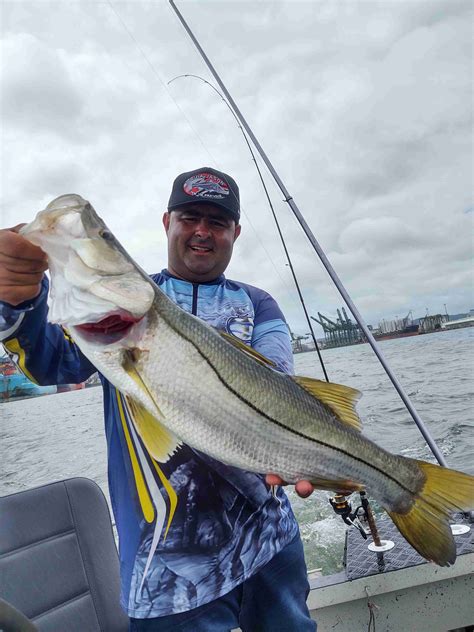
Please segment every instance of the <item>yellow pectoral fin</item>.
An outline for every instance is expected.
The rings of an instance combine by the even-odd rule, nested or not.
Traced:
[[[336,415],[341,423],[346,424],[356,430],[361,432],[361,421],[355,409],[355,405],[361,395],[359,391],[350,387],[318,380],[311,378],[298,376],[294,376],[293,379],[304,389],[331,409]]]
[[[138,349],[129,349],[124,352],[122,358],[122,367],[130,378],[138,385],[140,389],[144,391],[155,408],[154,416],[158,419],[165,419],[155,399],[144,381],[137,368],[137,362],[141,355],[141,351]]]
[[[132,420],[150,455],[157,461],[162,463],[166,462],[169,458],[181,444],[177,437],[162,425],[161,421],[164,421],[164,416],[158,404],[142,378],[138,370],[136,365],[141,353],[139,349],[133,349],[124,353],[122,365],[126,372],[147,395],[155,410],[153,415],[140,403],[131,397],[126,395],[127,404]]]
[[[217,332],[228,342],[241,351],[259,363],[259,364],[273,368],[276,366],[274,362],[247,345],[238,338],[232,335],[222,331]]]
[[[130,416],[133,421],[138,433],[143,441],[148,452],[157,462],[165,463],[181,444],[177,437],[167,429],[138,402],[131,397],[127,396],[126,398]]]

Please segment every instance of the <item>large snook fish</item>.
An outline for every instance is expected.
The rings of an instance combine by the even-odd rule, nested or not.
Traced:
[[[126,396],[138,412],[137,429],[151,455],[160,461],[173,446],[160,445],[164,425],[177,439],[225,463],[259,473],[274,472],[290,483],[306,478],[322,489],[349,492],[364,488],[381,503],[408,542],[424,557],[441,565],[455,563],[456,550],[448,521],[450,511],[474,508],[474,478],[462,473],[389,453],[363,436],[354,406],[359,392],[344,386],[281,374],[272,368],[272,363],[231,336],[223,335],[174,304],[133,261],[89,204],[78,195],[64,195],[54,200],[21,233],[48,253],[52,282],[50,320],[66,327],[82,351],[105,377]]]

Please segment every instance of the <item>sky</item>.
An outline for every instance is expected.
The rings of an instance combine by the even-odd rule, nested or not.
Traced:
[[[176,1],[179,7],[265,151],[366,322],[376,327],[381,320],[448,312],[454,314],[474,308],[472,262],[473,248],[473,51],[472,2],[454,0],[317,0],[304,2]],[[242,229],[227,276],[264,288],[278,300],[294,333],[308,331],[279,237],[250,153],[228,108],[209,86],[195,78],[171,79],[184,74],[196,74],[217,85],[166,0],[98,1],[1,0],[1,106],[0,227],[31,221],[54,197],[76,192],[88,200],[137,262],[151,274],[166,267],[166,241],[161,219],[176,174],[208,165],[230,173],[239,183],[242,207]],[[344,303],[265,167],[263,171],[310,314],[333,316]]]

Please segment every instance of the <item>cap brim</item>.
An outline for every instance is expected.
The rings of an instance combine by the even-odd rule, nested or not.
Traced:
[[[214,200],[200,199],[199,201],[195,199],[190,199],[189,201],[185,201],[169,206],[167,210],[170,211],[176,210],[183,207],[191,204],[196,205],[203,204],[215,206],[224,211],[231,216],[233,220],[238,224],[240,220],[240,215],[230,209],[224,205]]]

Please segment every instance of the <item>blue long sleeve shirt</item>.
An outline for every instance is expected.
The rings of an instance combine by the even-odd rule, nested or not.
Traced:
[[[274,495],[265,482],[264,476],[226,465],[183,444],[167,462],[158,464],[148,453],[136,430],[131,410],[125,398],[105,378],[101,378],[104,392],[104,414],[108,453],[108,475],[111,500],[119,536],[122,590],[121,602],[129,616],[136,618],[156,617],[187,611],[220,597],[255,573],[296,536],[298,529],[289,501],[281,488]],[[166,270],[151,277],[175,303],[213,326],[236,336],[273,361],[280,371],[293,373],[293,362],[289,332],[279,307],[270,295],[255,287],[221,277],[210,283],[197,284],[174,278]],[[47,300],[48,284],[46,278],[41,293],[32,303],[15,307],[0,302],[0,337],[7,351],[26,375],[40,384],[72,383],[84,381],[96,370],[62,327],[47,322]]]

